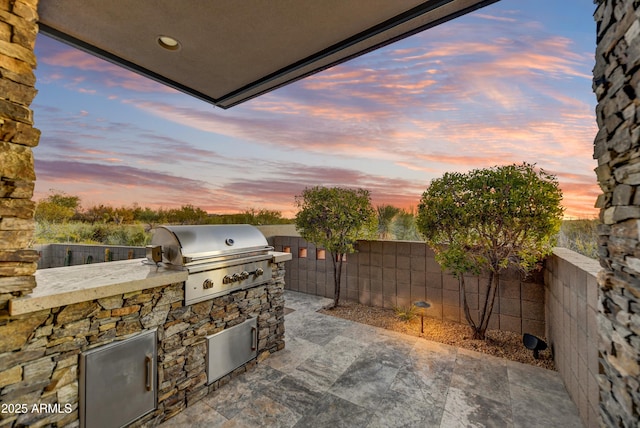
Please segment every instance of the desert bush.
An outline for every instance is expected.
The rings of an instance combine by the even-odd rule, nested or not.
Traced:
[[[395,216],[392,227],[393,232],[395,239],[400,240],[421,241],[423,240],[417,229],[415,213],[412,207],[408,211],[403,209]]]
[[[560,231],[558,235],[558,246],[570,249],[581,254],[594,259],[598,259],[598,238],[597,227],[600,222],[598,219],[580,219],[576,220],[563,220]]]
[[[145,231],[143,224],[124,225],[110,224],[92,224],[81,222],[53,223],[42,221],[36,222],[36,243],[67,243],[90,244],[122,245],[125,246],[144,246],[150,242],[150,234]]]
[[[43,221],[37,221],[35,233],[36,239],[36,243],[77,243],[96,244],[101,242],[93,238],[94,230],[90,225],[80,222],[54,223]]]
[[[111,227],[104,241],[105,244],[112,245],[139,246],[143,246],[149,243],[151,235],[145,232],[143,225],[139,224],[138,225],[120,226]]]
[[[409,322],[417,316],[417,309],[413,304],[408,307],[402,306],[398,306],[394,307],[394,313],[401,321],[405,322]]]
[[[47,198],[40,200],[36,205],[34,217],[37,221],[44,221],[50,223],[63,223],[70,220],[75,215],[79,208],[80,198],[76,196],[70,196],[63,192],[51,190]]]

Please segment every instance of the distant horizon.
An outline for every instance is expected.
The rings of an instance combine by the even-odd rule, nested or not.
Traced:
[[[213,214],[231,214],[253,209],[280,211],[285,218],[295,215],[294,197],[305,188],[317,185],[363,188],[371,192],[373,206],[388,205],[414,211],[430,181],[446,173],[514,163],[530,162],[557,176],[564,195],[565,215],[570,218],[595,218],[599,211],[593,206],[600,191],[594,171],[593,143],[597,130],[595,115],[596,98],[591,89],[595,47],[594,6],[578,0],[552,1],[502,0],[487,7],[284,87],[228,110],[222,110],[39,34],[36,44],[38,93],[32,105],[36,127],[42,131],[41,143],[34,150],[36,176],[35,200],[45,198],[51,189],[80,197],[83,206],[129,207],[135,203],[156,210],[192,205]]]
[[[154,208],[150,206],[142,205],[135,202],[129,205],[110,205],[104,203],[100,204],[84,205],[80,199],[79,207],[81,212],[102,205],[106,207],[117,209],[121,208],[128,209],[133,209],[138,206],[141,209],[148,209],[155,211],[178,209],[184,206],[188,206],[192,204],[185,204],[168,208],[162,207]],[[240,215],[252,211],[257,211],[266,210],[279,213],[281,214],[283,219],[290,220],[294,220],[296,213],[295,211],[289,216],[285,215],[281,210],[271,210],[261,207],[247,207],[238,211],[226,212],[209,212],[198,206],[192,205],[195,208],[204,210],[208,216],[221,216]],[[568,217],[565,215],[562,220],[597,220],[599,216],[587,217]],[[61,190],[50,193],[64,194],[68,196],[77,196]],[[45,199],[50,195],[48,194],[40,198],[36,199],[36,203]],[[399,208],[410,214],[412,209]],[[417,215],[417,206],[413,211],[413,215]],[[372,203],[374,208],[385,204],[377,205]]]

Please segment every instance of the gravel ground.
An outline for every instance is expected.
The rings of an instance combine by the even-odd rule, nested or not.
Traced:
[[[416,316],[409,321],[402,321],[394,310],[366,306],[351,302],[341,302],[339,307],[328,310],[323,308],[319,312],[357,322],[387,329],[458,347],[472,350],[515,361],[549,369],[555,370],[555,366],[549,349],[540,352],[539,360],[534,359],[531,351],[525,348],[522,343],[522,336],[515,333],[496,330],[487,330],[487,340],[472,340],[470,327],[465,324],[461,324],[424,317],[424,333],[421,333],[421,322],[420,317]]]

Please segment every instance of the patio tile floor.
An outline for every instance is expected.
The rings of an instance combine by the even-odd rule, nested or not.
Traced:
[[[285,316],[285,349],[271,356],[248,372],[235,378],[231,382],[161,425],[162,428],[191,427],[390,427],[582,427],[576,407],[569,397],[558,374],[551,371],[320,314],[315,311],[331,301],[323,298],[290,291],[285,292],[286,307],[294,310]]]

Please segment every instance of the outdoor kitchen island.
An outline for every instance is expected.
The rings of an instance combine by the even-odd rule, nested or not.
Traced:
[[[185,304],[185,284],[188,280],[189,272],[142,264],[144,259],[39,270],[36,275],[37,287],[30,296],[10,300],[9,314],[0,315],[0,427],[30,426],[81,426],[113,426],[127,424],[154,426],[201,399],[274,352],[284,348],[284,262],[291,259],[291,254],[270,251],[268,261],[272,275],[259,285],[233,289],[229,293],[190,304]],[[208,344],[221,332],[231,331],[247,321],[253,323],[251,346],[255,356],[218,379],[208,378]],[[152,406],[131,417],[128,407],[138,406],[138,392],[131,392],[128,378],[142,378],[142,385],[136,385],[139,395],[151,395]],[[114,367],[106,379],[89,379],[91,373],[102,373],[90,368],[91,360],[107,362]],[[136,341],[152,337],[151,350],[141,348],[141,362],[133,364],[128,358],[137,348]],[[109,358],[100,360],[102,349],[121,348]],[[118,392],[116,399],[99,396],[106,389]],[[106,411],[108,416],[98,418],[94,415]],[[124,416],[132,419],[115,422]],[[124,407],[116,402],[123,398]],[[123,382],[121,391],[118,382]]]

